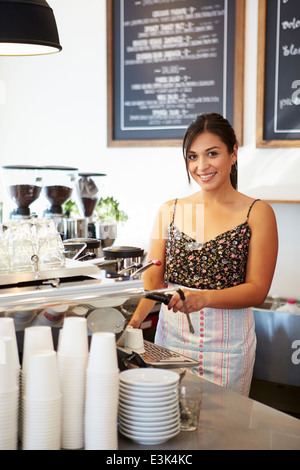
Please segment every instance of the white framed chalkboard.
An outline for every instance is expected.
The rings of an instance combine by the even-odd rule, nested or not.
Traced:
[[[300,0],[259,0],[258,40],[257,102],[256,129],[256,147],[300,147]]]
[[[109,147],[160,146],[181,146],[186,128],[197,115],[206,112],[218,112],[227,118],[235,129],[239,143],[243,145],[243,113],[245,0],[107,0],[107,143]]]

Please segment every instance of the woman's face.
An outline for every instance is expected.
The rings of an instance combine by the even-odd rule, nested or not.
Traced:
[[[187,155],[187,164],[191,177],[199,184],[202,189],[209,190],[217,189],[223,185],[231,185],[230,180],[230,176],[231,166],[236,162],[237,156],[237,146],[234,146],[233,152],[229,154],[226,144],[216,135],[206,131],[197,136],[194,140]]]

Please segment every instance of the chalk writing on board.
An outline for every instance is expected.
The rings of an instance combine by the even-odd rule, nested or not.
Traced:
[[[120,130],[125,131],[131,130],[184,129],[199,112],[222,112],[226,117],[227,111],[226,107],[227,73],[227,30],[228,0],[210,0],[202,2],[190,0],[177,1],[171,0],[120,0],[120,103],[119,110]]]
[[[300,56],[300,12],[298,0],[277,0],[277,15],[276,38],[276,56],[274,106],[274,134],[291,134],[300,132]]]

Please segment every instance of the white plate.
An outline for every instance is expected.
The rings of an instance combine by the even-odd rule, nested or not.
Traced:
[[[168,385],[174,384],[179,382],[179,373],[168,370],[162,369],[140,368],[142,369],[131,369],[124,371],[120,372],[120,382],[142,387],[146,388],[154,386],[158,388],[162,388]]]
[[[170,422],[176,419],[180,416],[179,409],[179,407],[176,411],[176,409],[171,412],[161,413],[151,413],[146,415],[145,413],[141,413],[133,414],[129,412],[129,413],[124,410],[119,409],[119,413],[118,414],[121,418],[130,422],[134,422],[153,423],[151,422],[157,423],[164,422],[162,423]]]
[[[119,407],[118,412],[120,414],[128,419],[137,420],[142,420],[149,421],[153,420],[156,421],[167,420],[171,419],[179,413],[179,406],[174,407],[174,408],[166,411],[162,410],[158,412],[157,411],[149,413],[143,411],[143,409],[139,410],[134,410],[132,411]]]
[[[162,387],[150,386],[148,386],[144,387],[140,385],[134,386],[136,385],[130,385],[123,383],[120,380],[119,385],[119,389],[125,392],[136,394],[140,396],[152,396],[164,394],[168,394],[174,390],[178,390],[178,383]]]
[[[180,416],[178,415],[171,419],[162,422],[156,421],[152,421],[148,422],[144,421],[136,421],[126,418],[119,414],[119,422],[123,428],[130,430],[130,429],[138,431],[157,431],[168,430],[172,428],[177,426],[180,422]]]
[[[171,433],[164,435],[159,435],[158,433],[153,436],[128,433],[120,427],[120,430],[121,434],[135,442],[144,445],[157,445],[162,443],[165,442],[173,437],[175,437],[180,431],[180,426],[177,427],[179,428],[174,429],[173,433]]]
[[[155,396],[157,397],[150,396],[142,397],[134,395],[129,395],[125,394],[120,391],[119,392],[119,400],[130,405],[139,404],[145,404],[145,406],[153,404],[165,404],[178,400],[179,394],[177,390],[173,392],[167,396]]]
[[[179,424],[180,426],[179,420],[178,422],[170,426],[166,426],[158,427],[160,426],[153,427],[133,426],[129,426],[122,422],[120,422],[120,428],[126,432],[134,434],[140,434],[145,435],[149,437],[157,435],[164,435],[164,433],[169,434],[173,433],[176,429],[177,431]]]
[[[140,387],[129,386],[124,386],[124,384],[120,383],[119,386],[119,390],[124,394],[129,395],[127,396],[140,397],[142,398],[147,397],[161,397],[168,396],[174,391],[178,391],[178,385],[176,384],[169,387],[159,388],[148,387],[144,389]]]
[[[119,408],[120,410],[136,416],[149,415],[149,413],[153,414],[157,414],[166,413],[166,414],[174,412],[179,408],[178,402],[165,406],[160,406],[144,407],[144,405],[140,406],[132,406],[119,402]]]
[[[140,410],[145,410],[143,411],[152,413],[153,410],[163,411],[163,410],[167,411],[177,407],[179,406],[178,399],[175,399],[171,401],[167,401],[163,403],[158,402],[150,403],[145,402],[141,403],[136,403],[131,400],[129,401],[125,401],[119,400],[119,407],[123,408],[124,409],[128,409],[129,411]]]

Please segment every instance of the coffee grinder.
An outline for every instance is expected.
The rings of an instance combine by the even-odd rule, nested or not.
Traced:
[[[39,198],[42,186],[42,177],[41,168],[39,167],[23,165],[9,165],[7,166],[2,166],[3,179],[5,184],[10,201],[13,201],[15,207],[9,215],[9,219],[29,219],[32,215],[30,209],[31,204]]]
[[[43,168],[43,182],[44,180],[43,189],[44,195],[50,203],[50,207],[44,211],[44,217],[49,219],[49,218],[54,220],[56,227],[63,239],[64,235],[64,217],[62,205],[70,199],[78,177],[78,168],[59,166],[48,166]]]
[[[104,181],[106,174],[98,173],[82,173],[82,172],[78,174],[78,181],[76,186],[77,190],[77,196],[79,201],[80,211],[83,217],[87,218],[88,222],[88,238],[98,238],[96,232],[96,227],[94,221],[94,211],[100,199],[101,195],[101,190],[103,189]]]

